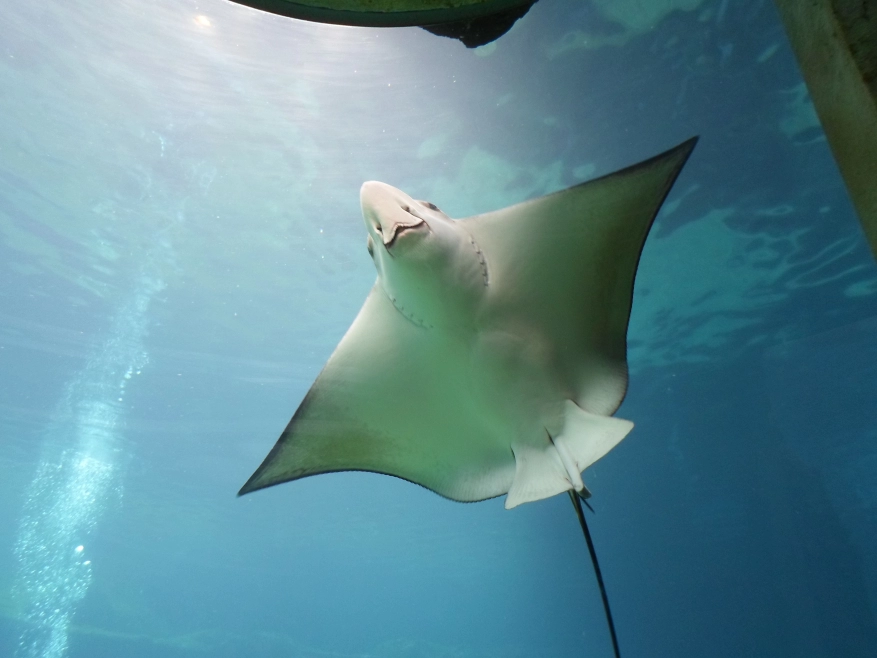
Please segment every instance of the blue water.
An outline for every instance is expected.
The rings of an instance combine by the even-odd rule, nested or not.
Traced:
[[[505,512],[501,499],[463,506],[394,478],[365,474],[327,474],[236,499],[235,493],[269,450],[359,308],[374,279],[357,200],[362,180],[383,180],[460,218],[543,194],[639,161],[696,134],[703,136],[649,238],[638,275],[629,340],[631,386],[619,416],[637,422],[631,435],[585,474],[597,513],[590,517],[624,657],[877,656],[877,272],[770,1],[542,0],[497,44],[473,51],[418,29],[377,30],[323,26],[282,19],[219,0],[71,0],[28,3],[0,0],[0,618],[0,656],[12,658],[188,657],[421,658],[611,656],[597,585],[568,499],[561,496]]]

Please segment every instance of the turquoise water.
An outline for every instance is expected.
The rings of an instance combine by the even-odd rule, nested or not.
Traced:
[[[597,513],[590,518],[624,656],[872,656],[877,654],[877,341],[877,269],[863,237],[771,3],[760,0],[542,0],[499,42],[473,51],[418,29],[355,29],[294,22],[219,0],[54,0],[40,4],[0,0],[0,617],[0,655],[18,658],[186,657],[419,658],[611,656],[597,585],[569,501],[561,496],[505,512],[501,499],[463,506],[394,478],[358,473],[322,475],[237,499],[234,495],[268,451],[355,315],[374,281],[357,196],[363,180],[383,180],[460,218],[515,203],[633,164],[698,133],[702,137],[647,241],[638,277],[629,338],[631,386],[619,416],[637,422],[630,436],[585,474]]]

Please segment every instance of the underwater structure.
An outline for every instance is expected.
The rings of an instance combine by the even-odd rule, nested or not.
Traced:
[[[834,155],[847,186],[873,253],[877,258],[877,3],[873,0],[775,0]]]
[[[297,19],[352,26],[381,27],[419,26],[437,35],[458,39],[468,47],[477,47],[493,41],[506,33],[519,18],[526,14],[536,0],[388,0],[375,2],[370,0],[242,0],[242,4],[261,10]]]

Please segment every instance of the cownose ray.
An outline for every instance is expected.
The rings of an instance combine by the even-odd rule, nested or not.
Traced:
[[[240,491],[240,495],[281,483],[323,473],[353,470],[376,472],[403,478],[456,501],[478,501],[506,494],[506,509],[570,491],[595,564],[617,654],[617,645],[599,568],[578,498],[591,496],[580,474],[631,432],[632,422],[613,417],[627,390],[626,337],[639,258],[654,218],[695,144],[696,137],[654,158],[601,178],[496,211],[453,221],[433,204],[415,200],[403,192],[380,182],[366,182],[361,189],[362,212],[378,277],[361,310],[267,457]]]

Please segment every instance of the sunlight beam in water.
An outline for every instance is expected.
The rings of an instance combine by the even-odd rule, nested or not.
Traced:
[[[113,322],[110,339],[94,354],[85,367],[67,385],[65,395],[47,429],[42,459],[27,492],[14,550],[19,566],[15,591],[22,605],[24,627],[16,653],[17,658],[60,658],[66,653],[70,624],[77,605],[87,592],[92,580],[92,568],[87,541],[109,502],[121,493],[120,435],[124,423],[126,383],[148,362],[143,344],[148,322],[147,310],[152,299],[165,285],[159,280],[144,275],[129,302],[121,307]]]

